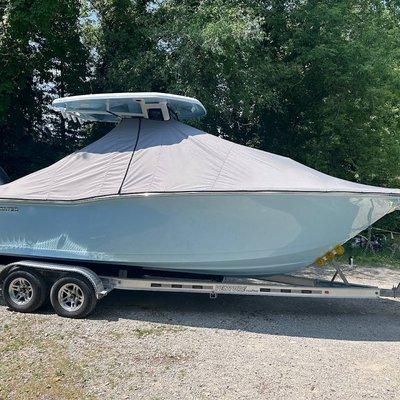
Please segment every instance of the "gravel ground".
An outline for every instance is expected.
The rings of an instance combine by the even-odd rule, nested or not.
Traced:
[[[0,399],[169,399],[353,399],[399,399],[400,388],[400,301],[392,299],[367,300],[324,300],[234,296],[221,296],[212,301],[205,295],[161,293],[114,292],[100,302],[94,315],[87,320],[68,320],[55,316],[48,307],[33,316],[10,312],[0,301]],[[400,271],[386,269],[358,268],[347,272],[352,282],[374,284],[389,287],[400,282]],[[316,275],[316,270],[309,270],[306,275]]]

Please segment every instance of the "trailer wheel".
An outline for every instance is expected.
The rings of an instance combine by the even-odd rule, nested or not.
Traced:
[[[34,272],[21,270],[10,273],[3,282],[3,297],[8,307],[15,311],[27,313],[33,312],[41,306],[42,306],[46,298],[47,286],[45,281],[41,274]]]
[[[69,276],[58,279],[53,285],[50,292],[50,297],[51,303],[56,313],[60,316],[70,318],[84,318],[90,314],[94,309],[97,303],[97,299],[93,287],[82,278],[75,276]]]

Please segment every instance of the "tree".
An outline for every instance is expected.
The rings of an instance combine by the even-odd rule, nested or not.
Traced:
[[[288,156],[328,173],[341,177],[366,183],[398,185],[400,148],[400,133],[397,102],[399,98],[399,9],[396,2],[348,0],[340,1],[248,1],[189,1],[170,1],[161,2],[157,11],[159,22],[158,39],[166,61],[158,68],[169,91],[191,94],[203,100],[210,112],[203,122],[204,127],[236,141]]]
[[[203,101],[209,113],[197,126],[237,142],[288,156],[325,172],[348,179],[372,184],[399,185],[400,130],[398,105],[400,81],[399,72],[400,47],[399,6],[397,1],[359,0],[325,1],[283,0],[88,0],[81,3],[77,0],[9,0],[3,9],[3,24],[0,33],[0,124],[2,153],[0,162],[18,176],[71,150],[81,142],[75,127],[49,114],[45,107],[52,96],[83,93],[90,87],[91,92],[143,91],[162,91],[194,96]],[[55,151],[37,152],[39,146],[51,144]],[[20,152],[22,148],[30,155],[21,162]]]
[[[113,0],[98,0],[92,2],[99,22],[97,29],[97,39],[95,43],[95,52],[97,56],[95,71],[94,89],[98,92],[140,91],[150,91],[159,87],[157,77],[154,73],[154,66],[157,65],[156,54],[155,29],[153,16],[148,7],[151,1]]]
[[[76,0],[9,0],[3,12],[3,22],[0,40],[0,143],[1,149],[0,162],[14,178],[54,161],[73,146],[67,145],[66,136],[71,133],[63,121],[60,123],[50,116],[50,112],[47,106],[54,94],[78,93],[83,90],[87,73],[86,63],[88,54],[81,41],[79,24],[80,2]],[[63,140],[56,140],[59,135]]]
[[[272,39],[272,45],[288,74],[277,88],[281,99],[281,111],[261,110],[262,125],[267,133],[264,137],[263,147],[283,152],[305,163],[330,174],[366,183],[398,185],[400,148],[399,144],[400,136],[398,106],[400,77],[398,72],[400,35],[399,26],[399,9],[390,2],[348,0],[340,2],[329,1],[319,2],[295,2],[285,6],[279,1],[274,2],[271,8],[266,10],[264,30]]]

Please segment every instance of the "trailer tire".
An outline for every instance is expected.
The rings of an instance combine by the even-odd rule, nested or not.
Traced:
[[[83,278],[76,276],[67,276],[57,280],[53,285],[50,292],[50,301],[55,311],[59,316],[63,317],[79,319],[80,318],[84,318],[90,314],[94,309],[97,303],[97,299],[93,287]]]
[[[18,270],[10,273],[4,280],[2,289],[3,293],[3,297],[5,302],[9,308],[15,311],[25,313],[29,313],[33,312],[42,306],[46,298],[47,288],[46,282],[41,274],[36,272],[23,270]]]

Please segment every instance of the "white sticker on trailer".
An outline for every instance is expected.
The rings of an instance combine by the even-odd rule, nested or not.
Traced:
[[[243,292],[259,292],[258,287],[250,287],[246,285],[217,285],[215,288],[215,292],[236,292],[234,293]]]

